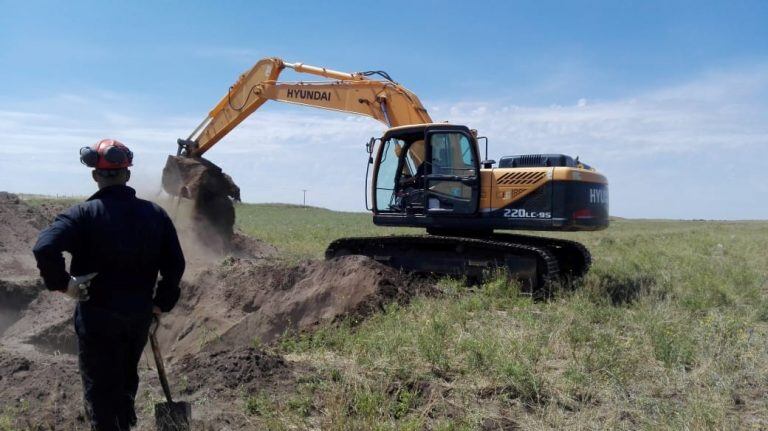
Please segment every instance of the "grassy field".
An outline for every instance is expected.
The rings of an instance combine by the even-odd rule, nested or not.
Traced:
[[[595,264],[579,289],[559,292],[552,301],[535,303],[501,279],[471,289],[451,280],[442,280],[443,296],[418,298],[406,306],[394,305],[360,323],[346,322],[321,328],[313,334],[285,339],[275,348],[290,359],[310,363],[318,371],[302,380],[299,391],[290,399],[277,399],[269,393],[244,394],[246,411],[272,429],[293,429],[311,426],[332,429],[550,429],[554,428],[615,429],[768,429],[768,251],[768,222],[696,222],[619,220],[604,232],[557,235],[581,241],[591,249]],[[368,215],[277,205],[238,205],[238,223],[241,230],[275,244],[287,258],[320,258],[327,243],[341,236],[391,234],[399,231],[374,227]]]
[[[373,226],[370,215],[366,213],[336,212],[320,208],[281,204],[237,204],[237,224],[240,229],[249,234],[276,246],[285,257],[298,258],[322,258],[325,249],[329,243],[335,239],[347,236],[361,236],[388,235],[400,233],[414,232],[413,230]]]

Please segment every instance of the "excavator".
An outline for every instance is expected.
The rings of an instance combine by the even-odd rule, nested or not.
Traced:
[[[202,156],[239,124],[269,100],[368,116],[383,123],[388,128],[381,137],[371,139],[365,145],[368,161],[365,202],[375,225],[424,228],[427,234],[373,237],[339,238],[327,246],[326,259],[347,255],[364,255],[401,270],[477,279],[500,270],[519,280],[531,293],[547,292],[556,282],[569,282],[584,276],[591,263],[590,252],[580,243],[562,239],[498,232],[513,230],[546,231],[590,231],[608,227],[608,185],[606,177],[576,158],[560,154],[535,154],[504,156],[497,162],[488,158],[488,139],[464,125],[434,122],[417,96],[382,71],[348,73],[265,57],[244,73],[186,139],[178,139],[177,156],[169,156],[163,175],[163,187],[169,194],[194,199],[211,193],[191,171],[211,173],[210,178],[217,178],[225,195],[239,199],[239,190],[221,170]],[[277,79],[285,69],[326,79],[317,81],[282,82]],[[481,158],[481,142],[486,150]],[[233,211],[226,216],[233,221]]]

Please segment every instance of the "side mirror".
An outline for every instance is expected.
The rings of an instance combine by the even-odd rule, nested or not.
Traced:
[[[483,136],[482,137],[478,137],[476,138],[479,144],[480,139],[485,141],[485,160],[489,160],[488,157],[488,138]]]

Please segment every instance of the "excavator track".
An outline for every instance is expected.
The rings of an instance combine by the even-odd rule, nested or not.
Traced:
[[[569,285],[586,275],[592,263],[591,255],[587,248],[575,241],[546,237],[515,234],[497,233],[486,233],[467,231],[455,233],[441,231],[431,233],[437,235],[444,235],[454,237],[461,237],[480,238],[509,243],[520,244],[547,249],[557,259],[559,271],[557,279],[562,285]]]
[[[466,277],[472,279],[482,279],[495,269],[502,268],[512,277],[520,280],[525,288],[536,294],[548,294],[553,283],[570,284],[584,276],[591,265],[591,255],[587,248],[575,241],[543,237],[513,234],[492,234],[479,237],[436,235],[342,238],[331,243],[326,250],[326,259],[347,255],[366,255],[384,264],[404,271]]]
[[[591,265],[592,261],[591,254],[587,248],[579,242],[568,240],[544,237],[514,234],[493,234],[490,238],[500,241],[544,248],[554,255],[557,260],[559,269],[558,279],[562,282],[572,282],[586,275]]]
[[[530,291],[534,296],[546,295],[550,290],[551,284],[558,279],[560,272],[556,255],[546,247],[531,243],[511,242],[501,237],[474,238],[430,235],[367,237],[344,238],[333,241],[328,247],[325,254],[326,259],[349,255],[365,255],[386,265],[408,272],[423,273],[465,277],[469,279],[482,279],[497,269],[502,268],[512,277],[521,281],[524,290]]]

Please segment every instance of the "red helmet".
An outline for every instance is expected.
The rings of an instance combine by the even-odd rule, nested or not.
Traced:
[[[116,140],[112,139],[105,139],[90,147],[84,147],[80,149],[80,161],[87,166],[96,169],[111,170],[125,168],[132,166],[133,153],[123,144]]]

